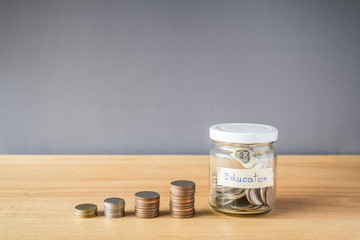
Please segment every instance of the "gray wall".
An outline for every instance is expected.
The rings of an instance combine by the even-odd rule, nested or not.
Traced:
[[[210,125],[222,122],[250,122],[270,124],[279,128],[279,139],[276,146],[280,154],[360,154],[360,5],[359,1],[191,1],[102,1],[98,0],[70,1],[9,1],[0,0],[0,153],[7,154],[206,154],[211,145],[207,130]]]

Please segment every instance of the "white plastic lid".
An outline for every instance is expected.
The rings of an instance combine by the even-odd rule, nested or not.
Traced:
[[[216,141],[232,143],[243,143],[247,144],[252,143],[262,143],[273,142],[277,140],[278,136],[278,131],[276,127],[265,125],[260,124],[244,123],[225,123],[221,124],[217,124],[210,127],[210,138]]]

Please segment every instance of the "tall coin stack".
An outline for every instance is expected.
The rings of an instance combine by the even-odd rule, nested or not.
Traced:
[[[194,216],[195,212],[194,206],[195,196],[194,198],[195,190],[195,183],[191,181],[183,180],[177,180],[179,181],[175,181],[171,182],[170,193],[170,213],[172,217],[179,218],[189,218]]]
[[[97,205],[88,203],[84,203],[86,204],[80,204],[75,206],[74,214],[80,217],[85,218],[91,218],[97,216]]]
[[[124,213],[125,203],[124,199],[115,197],[111,198],[108,198],[104,200],[104,215],[109,218],[120,218],[124,216],[125,215]]]
[[[160,196],[157,192],[147,191],[143,191],[141,192],[137,192],[135,195],[135,214],[137,217],[144,218],[153,218],[159,216],[159,208]]]

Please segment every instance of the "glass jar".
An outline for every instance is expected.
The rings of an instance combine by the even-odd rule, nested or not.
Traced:
[[[245,123],[226,123],[224,124],[218,124],[210,127],[210,138],[214,141],[215,145],[210,152],[210,192],[209,201],[210,205],[214,210],[231,215],[256,214],[264,213],[272,211],[275,207],[276,179],[277,155],[272,143],[277,140],[278,134],[278,130],[274,127],[266,125]]]

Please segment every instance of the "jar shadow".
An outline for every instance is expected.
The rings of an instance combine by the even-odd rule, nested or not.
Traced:
[[[276,201],[276,205],[275,209],[271,212],[270,213],[261,215],[261,216],[268,217],[286,216],[286,215],[301,211],[305,208],[311,207],[307,202],[302,200],[303,199],[289,198],[277,198]]]
[[[198,217],[204,216],[217,215],[217,214],[216,212],[209,209],[210,210],[196,210],[195,213],[195,217],[199,216]]]

